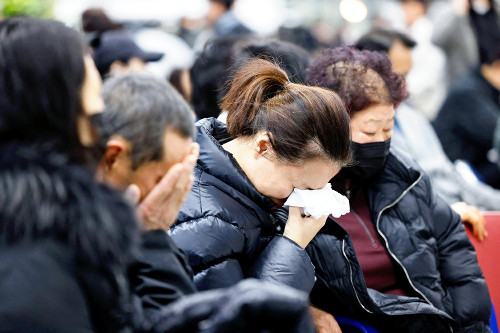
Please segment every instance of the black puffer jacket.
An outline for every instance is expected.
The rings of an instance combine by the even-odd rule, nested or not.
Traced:
[[[195,282],[199,290],[204,290],[230,286],[247,277],[252,277],[279,282],[307,292],[311,290],[314,280],[314,268],[306,252],[295,243],[284,236],[275,236],[277,223],[271,214],[271,208],[276,205],[268,198],[260,194],[238,166],[232,155],[224,150],[221,145],[229,140],[225,125],[213,118],[201,120],[197,125],[198,131],[197,141],[201,147],[201,153],[195,171],[195,181],[191,191],[179,215],[176,223],[171,229],[171,236],[179,247],[186,251],[195,274]]]
[[[402,270],[410,286],[418,297],[402,297],[384,294],[366,287],[361,268],[357,260],[352,242],[346,231],[331,219],[306,249],[316,268],[317,281],[311,295],[311,301],[333,314],[367,319],[375,323],[382,332],[450,332],[489,332],[488,324],[491,312],[491,303],[485,280],[477,262],[476,254],[466,234],[460,217],[439,197],[433,193],[428,176],[423,173],[410,161],[399,153],[391,152],[383,171],[376,175],[365,188],[372,219],[397,268]]]

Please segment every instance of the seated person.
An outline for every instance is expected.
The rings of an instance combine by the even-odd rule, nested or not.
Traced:
[[[309,332],[314,329],[307,312],[307,295],[286,288],[276,291],[274,285],[255,281],[237,285],[233,288],[221,290],[209,294],[199,293],[185,298],[196,291],[187,258],[165,232],[175,220],[180,207],[191,187],[193,179],[192,172],[198,153],[199,145],[191,142],[195,134],[191,109],[174,88],[162,80],[146,73],[131,73],[108,79],[104,84],[103,93],[106,109],[101,118],[100,129],[106,142],[106,151],[99,168],[99,177],[120,190],[126,191],[126,195],[138,204],[138,211],[146,231],[142,232],[142,244],[139,261],[132,265],[130,276],[134,293],[140,297],[143,308],[147,316],[143,329],[165,332],[184,330],[194,331],[193,327],[203,320],[210,320],[213,326],[245,325],[256,332],[266,329],[271,332],[280,325],[290,332]],[[268,308],[269,317],[259,315],[261,308],[273,303],[281,305]],[[235,311],[233,315],[222,316],[227,310],[226,298],[231,297],[231,311]],[[280,313],[286,320],[270,319]],[[256,292],[262,297],[258,303],[253,298]]]
[[[199,148],[197,144],[192,142],[195,134],[191,110],[178,93],[167,83],[147,73],[131,73],[107,79],[103,87],[103,96],[106,108],[99,121],[100,131],[106,143],[106,151],[98,169],[97,177],[127,194],[128,198],[139,204],[137,208],[144,228],[151,232],[143,232],[141,263],[134,268],[138,269],[132,282],[136,284],[136,293],[141,297],[144,308],[160,308],[181,297],[196,292],[192,279],[192,273],[183,252],[177,248],[166,232],[173,223],[193,181],[192,171],[196,162]]]
[[[350,159],[348,116],[337,94],[325,89],[291,83],[283,70],[269,62],[261,59],[253,59],[241,67],[235,76],[221,106],[228,111],[227,126],[213,118],[204,119],[197,123],[198,135],[196,141],[201,145],[201,152],[195,171],[195,182],[174,226],[170,230],[172,238],[188,254],[190,264],[195,272],[195,282],[199,290],[205,290],[231,286],[243,279],[251,277],[274,281],[308,292],[314,283],[314,269],[304,249],[326,220],[326,215],[317,220],[311,217],[302,217],[298,208],[293,206],[285,229],[277,233],[278,224],[272,213],[275,207],[282,205],[295,188],[323,188],[342,166]]]
[[[163,57],[163,53],[153,52],[148,52],[142,49],[123,31],[107,31],[99,35],[91,43],[93,47],[93,53],[92,55],[98,70],[102,78],[112,75],[121,74],[138,71],[145,71],[146,67],[146,63],[151,62],[158,61]]]
[[[447,96],[433,123],[434,128],[446,154],[452,162],[458,159],[467,161],[477,173],[479,178],[492,187],[500,189],[500,167],[490,156],[493,146],[495,128],[500,115],[500,36],[495,40],[489,41],[486,49],[480,52],[481,65],[471,71],[464,76],[452,83]]]
[[[316,268],[317,281],[311,294],[311,302],[329,313],[367,320],[382,332],[479,332],[489,332],[491,302],[486,284],[474,251],[460,218],[432,189],[428,176],[410,159],[395,150],[389,150],[394,123],[395,109],[408,95],[404,77],[393,72],[389,58],[383,53],[357,50],[351,46],[326,50],[308,69],[308,83],[335,90],[341,97],[350,113],[355,164],[342,170],[332,181],[333,186],[349,197],[351,213],[329,221],[308,246],[307,250]]]
[[[446,201],[460,214],[463,222],[470,224],[474,234],[479,240],[483,240],[487,235],[484,219],[478,210],[500,210],[500,191],[492,188],[480,182],[471,183],[460,174],[444,152],[440,142],[432,126],[426,117],[403,101],[396,110],[395,123],[391,145],[400,149],[412,157],[429,176],[434,189]],[[356,49],[386,52],[390,59],[395,72],[405,76],[412,65],[411,50],[415,42],[405,35],[392,30],[376,30],[360,38],[356,45]]]

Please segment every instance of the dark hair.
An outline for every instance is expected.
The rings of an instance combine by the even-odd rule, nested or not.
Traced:
[[[342,165],[350,161],[350,150],[349,117],[339,97],[333,92],[322,88],[305,86],[289,82],[288,77],[284,71],[270,62],[260,59],[252,59],[235,73],[229,91],[222,101],[221,108],[228,111],[227,128],[230,135],[234,138],[254,135],[261,130],[269,134],[271,143],[280,161],[295,163],[318,157],[326,158]]]
[[[101,128],[104,138],[108,139],[115,134],[121,135],[132,144],[131,158],[133,167],[136,168],[146,162],[163,159],[165,129],[169,128],[176,130],[183,136],[195,138],[194,120],[190,108],[177,91],[168,83],[147,73],[131,73],[107,79],[103,87],[103,95],[107,109],[102,115]]]
[[[188,88],[184,85],[183,78],[184,80],[184,75],[188,75],[188,79],[189,77],[189,71],[186,69],[184,69],[177,68],[173,70],[168,78],[169,83],[179,92],[186,102],[190,103],[191,101],[191,93]]]
[[[287,42],[275,39],[267,39],[255,38],[235,45],[234,50],[235,65],[232,66],[237,68],[252,58],[260,58],[276,64],[285,71],[288,76],[290,81],[296,83],[304,83],[306,79],[306,70],[311,61],[311,56],[306,50],[297,45]]]
[[[16,141],[28,143],[43,141],[55,141],[58,145],[58,149],[74,157],[82,158],[84,149],[80,143],[77,125],[78,116],[83,115],[81,99],[81,90],[85,75],[84,56],[87,50],[82,36],[76,31],[59,22],[26,17],[8,19],[0,23],[0,141]]]
[[[314,36],[309,27],[301,26],[289,27],[281,26],[278,30],[278,35],[277,37],[279,40],[289,42],[301,47],[312,52],[318,48],[319,44],[318,39]]]
[[[236,0],[210,0],[211,2],[215,2],[219,3],[223,5],[229,10],[233,5],[235,1]]]
[[[338,93],[351,115],[372,105],[381,104],[391,104],[396,107],[409,96],[404,77],[394,72],[390,61],[386,53],[367,51],[361,51],[351,46],[344,46],[325,50],[322,55],[311,64],[307,71],[307,83],[331,89]]]
[[[411,37],[405,34],[398,32],[394,30],[382,29],[376,29],[361,37],[355,44],[354,47],[360,50],[364,50],[384,52],[388,52],[395,42],[398,41],[402,43],[406,47],[411,49],[411,48],[415,47],[416,43]]]
[[[233,63],[233,59],[232,48],[237,42],[242,40],[241,35],[229,35],[211,39],[205,46],[203,50],[198,56],[190,70],[190,78],[192,85],[192,104],[195,112],[198,118],[216,117],[220,114],[219,101],[224,95],[221,90],[224,84],[230,76],[230,69]]]
[[[112,20],[111,20],[102,8],[89,8],[82,13],[82,30],[85,32],[96,32],[101,33],[106,31],[113,30],[122,29],[123,25]]]

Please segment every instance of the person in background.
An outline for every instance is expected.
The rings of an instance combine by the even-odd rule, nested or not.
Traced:
[[[475,170],[479,179],[496,189],[500,189],[500,169],[490,152],[493,147],[493,143],[495,127],[500,115],[499,97],[500,93],[500,29],[495,22],[488,24],[489,19],[477,24],[478,32],[484,32],[478,35],[481,65],[471,71],[460,79],[454,82],[449,91],[445,101],[433,123],[434,128],[449,159],[453,161],[458,159],[465,160]],[[495,18],[495,12],[491,8],[489,12]]]
[[[387,54],[360,50],[347,46],[327,50],[308,68],[308,83],[331,89],[337,92],[350,112],[352,143],[356,165],[343,169],[331,182],[335,189],[349,197],[351,212],[328,222],[310,243],[307,250],[316,268],[317,281],[311,294],[311,302],[328,313],[370,321],[380,332],[489,332],[491,302],[486,284],[474,251],[460,218],[433,190],[428,176],[412,160],[390,148],[396,107],[408,96],[404,77],[394,72]]]
[[[221,112],[219,106],[219,102],[223,95],[222,91],[224,84],[229,77],[231,68],[233,61],[233,48],[235,44],[243,40],[247,37],[230,35],[230,36],[217,37],[209,41],[198,56],[190,70],[189,75],[192,88],[192,104],[195,112],[198,119],[213,117],[217,117]]]
[[[427,10],[431,0],[398,0],[403,10],[409,35],[415,40],[417,44],[412,50],[413,56],[413,66],[407,77],[408,87],[411,94],[408,103],[415,109],[422,113],[430,120],[434,119],[446,95],[446,58],[444,52],[432,43],[433,29],[433,24],[427,15]]]
[[[234,4],[236,0],[209,0],[209,9],[206,18],[208,25],[214,28],[216,36],[232,35],[236,35],[245,34],[251,33],[251,30],[242,23],[240,21],[235,15],[233,9]]]
[[[106,13],[102,8],[89,8],[83,12],[81,17],[82,25],[82,29],[84,33],[102,33],[108,31],[115,30],[119,30],[123,29],[123,24],[113,21]]]
[[[172,238],[187,254],[195,275],[194,280],[199,291],[231,286],[248,277],[274,281],[309,293],[314,283],[314,269],[304,249],[317,232],[324,224],[326,216],[316,220],[311,217],[302,217],[299,208],[291,206],[289,218],[283,230],[277,231],[279,224],[272,212],[277,207],[282,206],[294,188],[307,189],[323,188],[342,166],[350,160],[348,116],[336,94],[328,90],[291,83],[285,72],[270,62],[260,59],[252,59],[235,73],[228,92],[222,101],[221,108],[228,111],[227,126],[213,118],[205,119],[197,123],[198,133],[197,138],[201,151],[195,173],[195,183],[180,212],[178,219],[170,231]]]
[[[147,62],[159,61],[163,57],[163,53],[145,51],[138,47],[131,37],[120,31],[111,31],[100,34],[92,43],[93,47],[93,51],[92,55],[98,70],[102,78],[112,75],[121,74],[138,71],[145,71]]]
[[[261,58],[279,65],[287,74],[293,83],[303,83],[305,79],[305,71],[311,60],[310,53],[296,45],[278,40],[247,36],[243,38],[235,36],[229,36],[214,39],[205,47],[204,51],[200,54],[190,72],[193,94],[193,106],[199,119],[210,117],[218,117],[222,111],[219,106],[220,101],[228,89],[226,82],[233,72],[242,64],[252,58]],[[219,120],[225,120],[226,112]]]
[[[416,111],[403,101],[397,109],[395,115],[395,124],[391,144],[412,157],[429,176],[432,184],[437,193],[443,197],[461,217],[464,222],[471,224],[474,235],[481,241],[487,236],[484,219],[479,212],[478,208],[484,210],[500,210],[500,192],[482,183],[471,184],[458,172],[453,164],[447,157],[442,148],[439,140],[430,122],[420,113]],[[355,45],[356,49],[386,52],[391,60],[393,71],[405,76],[410,69],[412,63],[411,50],[415,42],[405,35],[391,30],[376,30],[360,38]]]
[[[475,37],[470,17],[470,0],[451,0],[447,1],[433,1],[429,7],[428,15],[433,24],[432,42],[443,50],[446,56],[447,67],[446,69],[447,83],[448,88],[453,81],[468,73],[479,61],[479,55],[476,37]]]

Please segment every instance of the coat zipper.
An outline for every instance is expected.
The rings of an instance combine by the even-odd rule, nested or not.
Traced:
[[[382,213],[387,209],[392,207],[402,200],[403,197],[422,179],[423,175],[420,174],[419,178],[404,191],[394,202],[389,205],[385,206],[379,213],[377,218],[376,225],[377,231],[384,240],[387,250],[391,256],[399,265],[403,270],[407,279],[414,291],[418,293],[429,305],[434,306],[425,295],[415,287],[409,276],[409,275],[405,267],[390,249],[387,238],[385,236],[381,231],[379,227],[379,224]],[[450,326],[451,333],[454,329]]]
[[[350,276],[350,280],[356,297],[358,302],[364,310],[371,314],[375,313],[371,311],[366,308],[362,303],[359,297],[353,282],[353,272],[351,264],[345,252],[345,239],[343,239],[342,242],[342,252],[349,266]]]
[[[368,236],[371,242],[373,247],[377,249],[378,245],[375,240],[373,236],[368,229],[368,228],[365,223],[359,215],[352,209],[352,212],[355,216],[363,228],[365,232]]]

